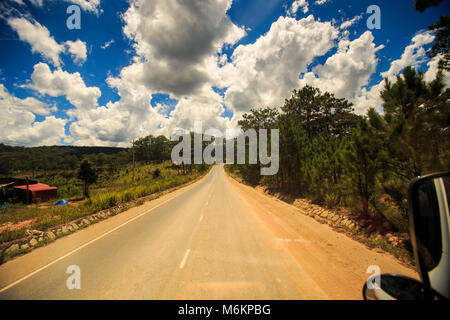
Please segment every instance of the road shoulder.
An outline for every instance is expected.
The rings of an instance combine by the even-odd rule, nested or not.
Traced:
[[[340,232],[336,232],[331,226],[319,222],[304,213],[298,208],[256,189],[239,182],[227,174],[228,180],[238,193],[253,209],[254,214],[270,229],[279,247],[288,250],[305,271],[313,278],[316,283],[329,293],[332,299],[361,299],[360,291],[353,288],[361,288],[371,274],[367,273],[369,266],[378,266],[381,273],[392,273],[401,274],[418,279],[418,275],[413,268],[402,263],[390,254],[377,248],[372,249]]]

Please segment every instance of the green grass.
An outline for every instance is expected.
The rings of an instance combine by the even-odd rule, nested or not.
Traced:
[[[12,240],[20,238],[25,236],[25,231],[24,229],[14,230],[7,230],[9,229],[5,230],[0,233],[0,243],[12,241]]]
[[[12,231],[6,230],[0,233],[0,243],[11,241],[23,237],[27,228],[43,230],[72,221],[99,211],[107,209],[136,200],[143,197],[178,186],[193,180],[204,174],[208,168],[196,170],[194,169],[192,174],[178,175],[177,170],[171,166],[171,162],[167,162],[160,164],[155,164],[139,166],[135,170],[135,183],[132,182],[132,171],[130,167],[126,167],[110,176],[107,176],[105,172],[100,173],[98,182],[90,188],[91,198],[77,202],[77,205],[69,205],[54,207],[40,208],[38,204],[28,205],[18,204],[4,210],[0,214],[0,224],[8,222],[16,223],[27,220],[33,219],[31,226]],[[161,176],[154,178],[152,172],[158,168]],[[75,195],[75,197],[81,197],[80,193]],[[143,200],[138,201],[141,205]],[[53,178],[54,181],[60,178]],[[46,181],[51,181],[51,177]]]

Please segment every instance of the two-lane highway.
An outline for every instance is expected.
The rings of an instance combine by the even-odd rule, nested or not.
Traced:
[[[387,271],[413,275],[413,271],[398,264],[391,257],[374,253],[356,242],[301,214],[295,215],[303,227],[293,231],[278,217],[270,214],[259,206],[264,204],[281,213],[291,210],[270,201],[276,201],[263,195],[264,199],[227,177],[222,166],[215,166],[209,174],[199,182],[158,199],[159,203],[152,208],[127,219],[127,211],[110,219],[124,219],[119,223],[106,227],[109,219],[22,256],[0,266],[0,299],[311,299],[360,298],[361,287],[369,275],[365,275],[366,267],[372,260]],[[329,255],[327,272],[322,262],[313,259],[305,258],[306,254],[317,251],[317,257],[323,257],[322,238],[311,239],[312,236],[337,239],[336,246],[340,243],[341,250],[357,250],[347,254],[366,254],[365,264],[358,265],[346,263],[345,256]],[[70,265],[79,266],[81,273],[81,289],[68,290],[66,283],[69,276],[66,271]],[[320,281],[334,276],[337,280],[342,279],[342,288],[328,287]],[[102,226],[104,230],[95,235],[91,233]],[[345,287],[349,283],[359,283],[359,287]],[[314,229],[321,236],[315,236],[310,230]]]

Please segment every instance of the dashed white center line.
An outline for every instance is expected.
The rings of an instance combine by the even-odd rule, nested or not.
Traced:
[[[190,249],[187,249],[185,254],[183,258],[179,267],[181,269],[183,269],[188,257],[189,253],[190,253]]]

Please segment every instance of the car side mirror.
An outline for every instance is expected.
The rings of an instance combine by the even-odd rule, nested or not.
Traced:
[[[450,200],[450,172],[434,174],[416,178],[410,182],[408,194],[410,233],[413,250],[418,271],[422,281],[425,285],[434,289],[445,297],[450,298],[450,218],[449,214]]]
[[[439,294],[423,283],[414,279],[407,277],[398,275],[386,274],[372,276],[363,287],[363,294],[364,300],[438,300],[441,298]]]

